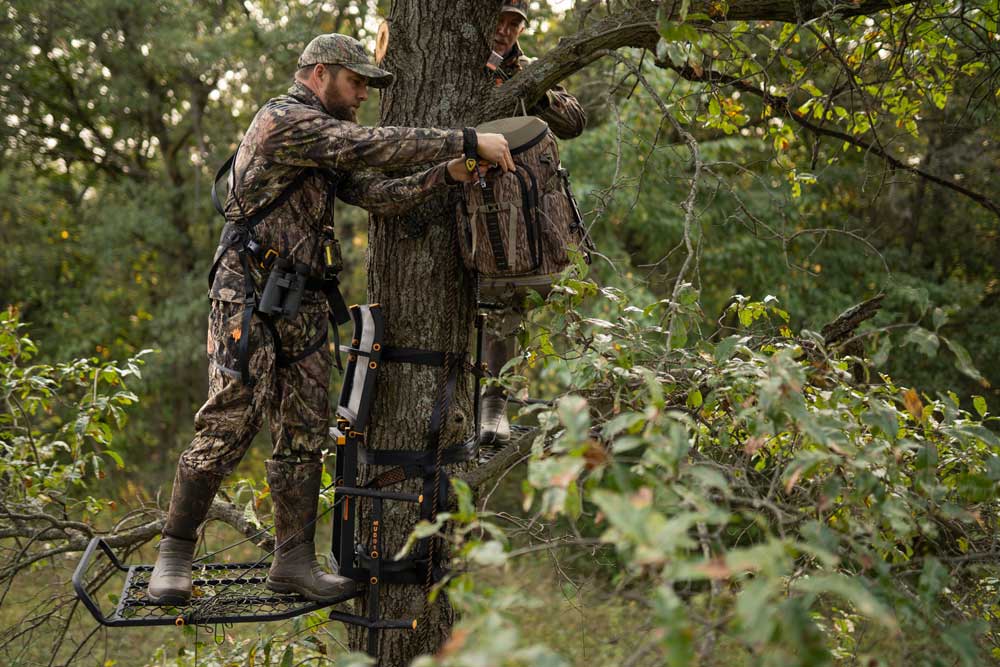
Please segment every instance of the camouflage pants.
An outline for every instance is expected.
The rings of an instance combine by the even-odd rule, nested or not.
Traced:
[[[272,458],[318,459],[328,437],[329,415],[328,393],[332,356],[326,341],[328,322],[326,304],[303,304],[295,320],[276,320],[276,326],[285,358],[293,359],[323,341],[316,351],[284,367],[278,365],[272,333],[256,315],[253,319],[250,332],[241,331],[243,304],[213,300],[209,320],[207,348],[209,360],[209,397],[195,417],[195,437],[181,456],[183,463],[198,471],[226,475],[235,468],[247,451],[267,416],[273,448]],[[252,387],[243,384],[239,375],[238,345],[242,335],[250,335],[250,373],[255,382]]]

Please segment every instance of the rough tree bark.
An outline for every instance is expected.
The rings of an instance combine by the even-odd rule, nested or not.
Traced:
[[[476,101],[484,96],[489,87],[481,66],[486,60],[500,0],[422,0],[418,2],[394,2],[389,14],[390,44],[383,66],[396,74],[396,83],[382,96],[382,124],[458,128],[475,125],[482,116]],[[369,300],[381,304],[386,320],[387,345],[455,352],[467,351],[474,308],[472,286],[457,256],[447,197],[442,195],[401,218],[372,218],[369,235]],[[442,371],[417,365],[387,363],[380,369],[379,388],[368,433],[369,447],[386,450],[411,450],[427,448],[427,427]],[[443,596],[425,613],[425,595],[421,586],[386,586],[381,612],[384,618],[419,618],[418,632],[390,631],[380,633],[380,665],[404,665],[421,653],[435,650],[447,636],[452,624],[452,613]],[[395,554],[403,544],[419,516],[416,505],[388,502],[383,523],[384,553]],[[460,442],[471,425],[470,377],[462,375],[441,444],[448,447]],[[363,649],[365,634],[354,628],[351,635],[352,648]],[[408,490],[419,491],[419,484],[411,481]]]
[[[513,112],[520,97],[530,106],[547,88],[614,49],[630,46],[654,48],[658,39],[656,24],[659,3],[646,0],[620,4],[614,14],[590,22],[500,89],[490,85],[482,73],[501,0],[395,0],[389,12],[390,41],[383,67],[396,73],[396,82],[382,97],[381,120],[384,125],[463,127]],[[369,236],[369,300],[381,304],[386,320],[386,345],[456,352],[467,351],[474,308],[473,288],[458,259],[447,196],[438,197],[401,218],[372,218]],[[368,433],[368,447],[386,450],[425,449],[428,423],[440,378],[440,369],[388,363],[380,369],[379,388]],[[428,612],[422,588],[413,586],[383,586],[381,615],[385,618],[421,619],[417,632],[387,631],[379,634],[380,665],[405,665],[419,654],[435,651],[449,634],[454,615],[441,595]],[[842,4],[788,0],[731,0],[725,20],[803,21],[830,11],[853,16],[888,8],[890,0],[859,0]],[[384,553],[394,555],[403,544],[419,516],[416,506],[389,502],[383,523]],[[470,379],[465,375],[460,382],[441,446],[455,445],[471,428]],[[717,16],[719,5],[706,0],[692,0],[690,11]],[[365,633],[356,627],[351,629],[351,648],[364,651]],[[419,484],[412,482],[404,490],[419,491]],[[368,613],[362,600],[359,611]],[[362,478],[374,472],[361,470]]]

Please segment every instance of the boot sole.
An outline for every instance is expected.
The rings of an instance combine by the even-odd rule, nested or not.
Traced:
[[[335,602],[344,600],[353,595],[356,591],[356,586],[329,596],[323,596],[316,594],[309,589],[290,582],[276,581],[268,577],[266,585],[268,589],[274,592],[286,594],[297,594],[315,602]]]
[[[490,433],[481,435],[478,442],[479,445],[501,445],[501,446],[509,444],[510,440],[510,436],[504,437],[499,437],[494,433]]]
[[[182,606],[187,605],[190,601],[190,594],[166,593],[162,595],[156,596],[147,591],[147,598],[155,604],[165,606]]]

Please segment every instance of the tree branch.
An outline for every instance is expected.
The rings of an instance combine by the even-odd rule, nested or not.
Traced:
[[[697,71],[689,65],[678,65],[672,62],[656,60],[656,65],[673,71],[688,81],[726,85],[756,96],[776,110],[781,111],[799,125],[818,135],[832,137],[858,147],[885,160],[892,168],[914,174],[943,187],[950,189],[963,195],[1000,217],[1000,204],[981,193],[969,189],[956,182],[937,176],[917,167],[906,164],[894,157],[878,146],[863,139],[835,129],[816,124],[792,107],[790,100],[786,97],[773,95],[740,78],[732,77],[713,70],[703,70]]]
[[[53,542],[61,538],[63,543],[29,554],[25,548],[0,571],[0,580],[12,577],[36,562],[61,554],[83,551],[96,533],[91,527],[73,522],[61,522],[45,514],[13,514],[4,512],[4,516],[20,521],[15,528],[3,528],[0,537],[22,537],[34,542],[42,540]],[[232,527],[265,551],[273,551],[273,536],[266,532],[262,533],[260,529],[245,518],[242,509],[232,503],[216,498],[208,513],[208,520],[218,520]],[[103,535],[103,539],[111,548],[134,548],[148,542],[161,532],[165,519],[161,517],[121,532],[110,532]],[[48,526],[36,530],[29,523],[33,521],[44,521]]]
[[[561,38],[556,46],[503,85],[492,90],[483,101],[479,117],[492,118],[509,113],[522,99],[529,108],[551,87],[611,51],[625,47],[654,49],[659,41],[658,18],[663,2],[643,0],[633,3],[629,9],[610,15],[571,35]],[[719,21],[758,21],[797,22],[812,20],[825,15],[848,17],[871,14],[887,9],[912,4],[918,0],[858,0],[854,3],[820,0],[733,0],[724,15],[720,14],[720,3],[713,0],[691,0],[689,14],[705,14]],[[667,11],[672,13],[682,5],[676,1]]]

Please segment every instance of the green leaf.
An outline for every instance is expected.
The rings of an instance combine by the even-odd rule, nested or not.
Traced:
[[[124,460],[116,451],[108,448],[105,452],[116,464],[117,468],[121,470],[125,468]]]
[[[458,522],[467,523],[474,521],[476,517],[476,511],[471,489],[465,481],[454,476],[450,481],[457,500],[458,508],[458,512],[455,517]]]
[[[935,307],[932,313],[935,332],[948,322],[948,313],[939,307]]]
[[[968,351],[959,343],[949,338],[942,337],[945,342],[956,358],[955,365],[958,370],[969,377],[979,382],[983,382],[984,378],[974,364]]]
[[[574,521],[578,520],[582,513],[582,500],[576,480],[572,480],[568,485],[566,491],[566,496],[564,502],[564,512]]]
[[[566,428],[568,438],[573,441],[580,441],[587,436],[590,425],[590,417],[587,402],[583,397],[572,395],[558,399],[557,410],[561,422]]]
[[[884,336],[881,341],[876,351],[872,356],[872,363],[877,368],[884,366],[888,359],[893,346],[892,339],[888,336]]]
[[[640,423],[644,423],[646,418],[644,414],[636,412],[625,412],[618,415],[606,422],[602,430],[602,434],[605,439],[611,440],[622,431],[633,432],[633,427]]]
[[[928,291],[922,288],[905,287],[897,287],[894,291],[903,299],[915,305],[919,308],[921,316],[930,308],[930,299]]]
[[[987,404],[985,399],[983,396],[975,395],[973,398],[973,405],[980,417],[986,417],[988,411],[987,408]]]
[[[678,317],[674,317],[671,322],[671,349],[678,349],[684,347],[688,341],[688,336],[687,327],[682,318]]]
[[[686,404],[689,409],[698,409],[703,403],[703,397],[699,389],[694,389],[688,393]]]
[[[584,318],[582,321],[596,327],[606,329],[615,327],[615,324],[609,321],[603,319],[597,318]]]
[[[911,344],[915,344],[925,356],[932,357],[936,354],[939,346],[939,339],[937,335],[921,327],[918,326],[911,329],[904,338],[904,343]]]
[[[294,652],[292,646],[287,646],[281,658],[280,667],[293,667],[294,661]]]
[[[483,543],[477,544],[470,550],[468,556],[471,561],[478,564],[486,566],[500,566],[507,562],[507,555],[501,543],[493,540]]]
[[[697,42],[700,36],[698,31],[690,25],[681,23],[668,22],[660,26],[660,36],[667,42]]]
[[[254,506],[254,499],[251,498],[246,504],[244,508],[243,515],[244,519],[251,525],[260,530],[262,526],[256,514]]]
[[[744,337],[734,335],[726,338],[719,342],[715,347],[714,354],[714,358],[717,363],[722,363],[729,360],[732,356],[737,345],[744,341]]]
[[[885,436],[891,440],[895,440],[899,429],[899,419],[897,411],[880,399],[872,398],[869,402],[869,409],[862,414],[862,421],[867,424],[880,430]]]

